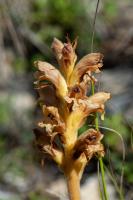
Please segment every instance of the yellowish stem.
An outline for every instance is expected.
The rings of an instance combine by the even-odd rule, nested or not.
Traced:
[[[70,200],[80,200],[80,180],[78,176],[78,175],[75,170],[71,170],[73,171],[68,172],[66,176],[67,180],[67,181],[68,192]]]
[[[74,125],[68,122],[72,121],[70,119],[70,117],[67,123],[68,127],[66,133],[65,131],[66,143],[64,147],[65,151],[65,156],[63,162],[63,169],[65,176],[67,180],[67,184],[69,199],[72,200],[80,200],[80,172],[82,169],[82,163],[75,162],[72,157],[73,152],[73,148],[77,139],[77,132],[75,132],[75,127],[71,125]]]

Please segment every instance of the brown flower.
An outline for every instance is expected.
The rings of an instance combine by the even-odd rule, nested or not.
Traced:
[[[65,124],[63,120],[59,114],[58,109],[55,107],[51,106],[47,107],[49,106],[43,106],[42,108],[44,116],[44,117],[43,121],[39,122],[38,125],[41,128],[45,128],[46,132],[50,135],[52,136],[55,133],[61,134],[62,135],[64,133],[65,129]]]
[[[71,132],[74,136],[76,134],[78,129],[82,126],[85,121],[86,117],[90,115],[90,113],[95,112],[104,112],[104,103],[110,98],[110,94],[108,93],[100,92],[93,95],[85,99],[78,99],[66,97],[66,102],[67,100],[68,104],[72,104],[70,113],[68,117],[66,126],[67,132],[67,136],[71,135],[70,134]]]
[[[61,65],[62,51],[62,50],[64,46],[64,45],[61,41],[56,38],[55,37],[51,46],[52,49],[54,53],[59,64],[60,65]]]
[[[37,74],[36,75],[38,81],[48,80],[49,81],[56,87],[56,94],[61,97],[63,97],[67,94],[68,90],[67,89],[67,85],[65,80],[59,71],[55,67],[50,64],[46,62],[38,61],[37,61],[34,63],[38,70],[39,70]]]
[[[63,155],[62,151],[60,150],[54,140],[54,138],[53,138],[49,135],[47,133],[44,129],[42,132],[42,130],[35,128],[33,131],[35,135],[35,143],[39,150],[44,153],[49,155],[50,156],[59,164],[61,163]]]
[[[88,161],[89,160],[91,159],[93,155],[97,155],[102,156],[104,155],[104,148],[102,144],[100,142],[103,137],[103,136],[100,132],[93,129],[90,129],[88,130],[80,136],[79,137],[74,147],[74,150],[73,155],[74,159],[78,159],[82,153],[84,153]]]
[[[58,106],[59,101],[56,95],[56,91],[53,85],[52,85],[45,83],[38,83],[35,88],[38,92],[39,93],[39,97],[38,102],[41,104],[39,105],[54,106]]]
[[[75,49],[77,44],[77,38],[72,44],[71,42],[67,37],[67,43],[64,43],[64,44],[59,40],[55,38],[54,39],[54,40],[52,44],[52,49],[56,56],[58,62],[60,66],[60,69],[64,76],[67,82],[69,81],[69,78],[73,70],[77,57],[75,53]]]
[[[76,84],[72,87],[70,87],[68,96],[71,98],[81,99],[85,98],[87,91],[87,86],[84,84]]]
[[[83,57],[76,65],[72,73],[69,81],[69,85],[73,85],[78,83],[82,80],[81,79],[86,72],[90,72],[90,76],[91,74],[91,72],[97,72],[95,73],[99,72],[99,70],[103,65],[102,61],[103,57],[103,55],[99,53],[92,53],[90,54],[89,54]]]

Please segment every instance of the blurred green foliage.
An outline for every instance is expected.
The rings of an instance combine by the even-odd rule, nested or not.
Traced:
[[[14,68],[14,72],[17,74],[21,74],[24,73],[27,69],[27,61],[26,60],[19,57],[16,57],[14,60],[13,64]]]
[[[3,139],[3,137],[0,137],[0,159],[4,156],[6,155],[6,141],[7,140]]]
[[[25,48],[29,51],[27,55],[25,55],[29,58],[25,60],[21,58],[16,57],[14,62],[14,66],[16,73],[21,73],[30,67],[28,66],[32,64],[35,59],[53,59],[51,51],[49,50],[53,39],[55,36],[65,42],[65,36],[69,36],[72,41],[78,36],[79,40],[78,42],[77,53],[82,56],[90,51],[91,40],[92,34],[92,26],[93,22],[96,2],[88,2],[88,4],[83,3],[81,0],[70,0],[66,1],[62,0],[54,1],[56,0],[36,0],[31,3],[30,7],[30,11],[27,16],[27,18],[20,18],[20,16],[17,17],[17,22],[15,19],[15,13],[12,13],[12,16],[20,28],[27,27],[30,31],[26,37],[25,44]],[[118,6],[115,0],[112,1],[108,0],[103,3],[102,12],[98,15],[98,20],[104,21],[104,23],[107,23],[106,20],[113,22],[118,13],[117,10]],[[94,50],[99,49],[102,41],[101,35],[96,30],[94,44]],[[34,34],[35,38],[29,40],[30,32]],[[42,47],[38,47],[38,42],[40,46],[40,41]]]
[[[115,115],[107,117],[103,122],[103,125],[106,127],[116,130],[122,137],[125,142],[130,136],[129,132],[129,128],[127,127],[125,121],[124,123],[123,116],[120,114],[115,114]],[[118,141],[120,141],[120,139],[118,135],[114,133],[110,132],[108,132],[105,136],[105,142],[111,147],[116,147],[117,149]]]
[[[104,4],[104,17],[108,20],[110,21],[115,20],[116,15],[117,17],[118,7],[117,2],[115,0],[109,1],[111,0],[106,0]]]
[[[9,122],[10,118],[10,108],[8,100],[5,101],[1,100],[0,103],[0,123],[1,125]]]
[[[88,124],[83,125],[78,131],[78,134],[79,136],[84,132],[88,130]]]
[[[126,152],[126,157],[124,163],[124,180],[126,184],[132,183],[133,185],[133,173],[132,175],[133,168],[132,155],[132,151],[131,138],[132,130],[130,126],[126,122],[121,114],[115,114],[117,115],[113,115],[106,118],[105,119],[103,123],[103,126],[114,130],[116,131],[122,136],[125,147]],[[113,132],[111,131],[105,130],[106,133],[105,134],[104,140],[106,148],[110,150],[110,157],[107,153],[106,161],[109,162],[109,166],[110,165],[110,161],[109,160],[111,159],[112,166],[116,173],[120,175],[122,167],[123,160],[122,157],[123,148],[122,146],[122,142],[119,136]]]
[[[28,195],[29,200],[48,200],[48,198],[46,198],[38,192],[33,192],[29,193],[29,197]]]
[[[43,39],[48,39],[55,36],[58,37],[64,37],[64,33],[66,35],[67,33],[73,36],[73,35],[78,33],[80,28],[79,25],[82,21],[83,20],[85,20],[85,11],[81,1],[76,1],[76,7],[75,5],[75,1],[68,1],[60,0],[56,1],[52,0],[46,0],[40,1],[40,0],[34,2],[33,7],[34,8],[30,19],[31,27],[35,30],[41,35]],[[79,29],[77,33],[75,29]]]

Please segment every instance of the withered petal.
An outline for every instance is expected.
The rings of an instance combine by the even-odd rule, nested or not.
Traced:
[[[87,85],[82,83],[81,84],[77,84],[72,87],[69,88],[69,94],[68,95],[70,98],[83,99],[85,98],[87,91]]]
[[[65,80],[59,71],[55,67],[50,64],[46,62],[38,61],[37,61],[34,63],[37,68],[38,68],[39,72],[42,72],[39,75],[38,80],[48,80],[52,82],[55,86],[56,87],[56,91],[57,95],[62,96],[62,97],[66,95],[68,91],[67,89],[67,85]]]
[[[37,128],[34,128],[33,131],[35,135],[36,139],[36,144],[39,145],[43,146],[49,144],[50,144],[50,138],[46,131],[44,129],[43,131]]]
[[[78,159],[83,152],[86,156],[87,160],[90,160],[91,159],[93,155],[97,154],[101,156],[105,155],[104,154],[104,148],[102,144],[100,142],[103,137],[103,135],[98,131],[94,129],[90,129],[88,130],[80,136],[76,142],[75,147],[74,145],[73,156],[74,159]]]
[[[45,128],[46,132],[50,135],[52,136],[54,132],[63,133],[65,129],[65,123],[61,117],[58,111],[58,108],[57,107],[49,106],[45,106],[45,105],[42,107],[43,111],[44,117],[43,121],[39,122],[38,125],[39,127],[44,128]]]
[[[85,154],[88,160],[89,161],[93,156],[97,155],[101,157],[103,157],[105,153],[104,150],[104,148],[103,144],[99,143],[100,144],[92,145],[88,145],[87,150],[86,148]]]
[[[78,130],[85,121],[87,116],[89,116],[90,113],[95,112],[103,112],[104,110],[104,103],[110,98],[110,94],[108,93],[100,92],[93,95],[87,99],[81,99],[71,98],[67,97],[65,98],[68,104],[72,104],[71,109],[70,115],[69,116],[67,120],[66,126],[67,132],[76,132],[76,130]],[[67,133],[68,135],[70,134],[68,133]]]
[[[61,64],[60,68],[68,84],[69,84],[69,79],[73,71],[75,63],[77,59],[77,54],[76,56],[75,50],[72,45],[71,42],[66,42],[68,43],[64,43],[64,46],[62,50],[62,56],[60,62],[60,66]]]
[[[92,107],[98,104],[101,105],[105,103],[109,98],[110,100],[110,93],[103,92],[100,92],[96,93],[93,95],[89,97],[88,96],[87,104],[89,105],[93,104]]]
[[[56,95],[56,91],[54,87],[52,86],[54,85],[42,84],[43,85],[39,84],[38,85],[35,89],[37,89],[38,92],[40,97],[38,101],[39,102],[43,105],[45,104],[47,106],[58,106],[59,101],[58,100],[57,96]]]
[[[84,110],[84,115],[87,116],[91,113],[94,112],[104,112],[104,104],[109,98],[110,100],[110,93],[101,92],[97,92],[99,93],[96,93],[93,95],[89,97],[87,98],[89,99],[84,100],[80,99],[78,100],[78,104],[76,104],[72,107],[74,107],[75,110],[77,105],[79,108],[80,106],[80,109]]]
[[[77,140],[76,145],[80,145],[82,142],[83,144],[86,143],[90,145],[94,144],[92,145],[99,143],[103,137],[104,136],[100,133],[101,132],[94,129],[88,129],[88,130],[84,132],[79,136]]]
[[[52,136],[54,137],[49,136],[45,131],[41,131],[40,129],[35,128],[33,131],[35,135],[36,138],[35,143],[39,150],[44,153],[49,154],[53,159],[54,160],[59,164],[61,164],[63,155],[63,152],[59,149],[57,147],[54,143],[54,141],[55,135]]]
[[[63,120],[62,120],[60,115],[58,111],[58,108],[57,107],[49,106],[43,106],[43,110],[44,116],[48,117],[49,118],[51,123],[54,124],[63,125],[64,124]]]
[[[60,66],[60,62],[62,55],[62,50],[64,46],[64,45],[61,41],[56,38],[54,38],[53,42],[51,47],[54,53],[59,64]]]
[[[99,67],[100,69],[103,65],[102,61],[103,57],[104,56],[100,53],[93,53],[89,54],[83,57],[76,65],[70,78],[70,85],[72,85],[80,81],[80,79],[85,73],[89,71],[90,72],[99,72]]]
[[[52,50],[53,50],[55,54],[60,67],[60,69],[66,80],[68,82],[70,76],[73,70],[77,57],[75,53],[76,43],[76,39],[73,44],[71,42],[68,37],[67,39],[67,43],[64,43],[64,44],[59,40],[56,38],[54,38],[52,45]]]

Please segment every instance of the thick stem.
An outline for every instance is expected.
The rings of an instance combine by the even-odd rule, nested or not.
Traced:
[[[80,200],[80,180],[78,176],[78,175],[75,170],[73,170],[67,173],[67,177],[65,178],[67,178],[67,182],[68,192],[70,200]]]

